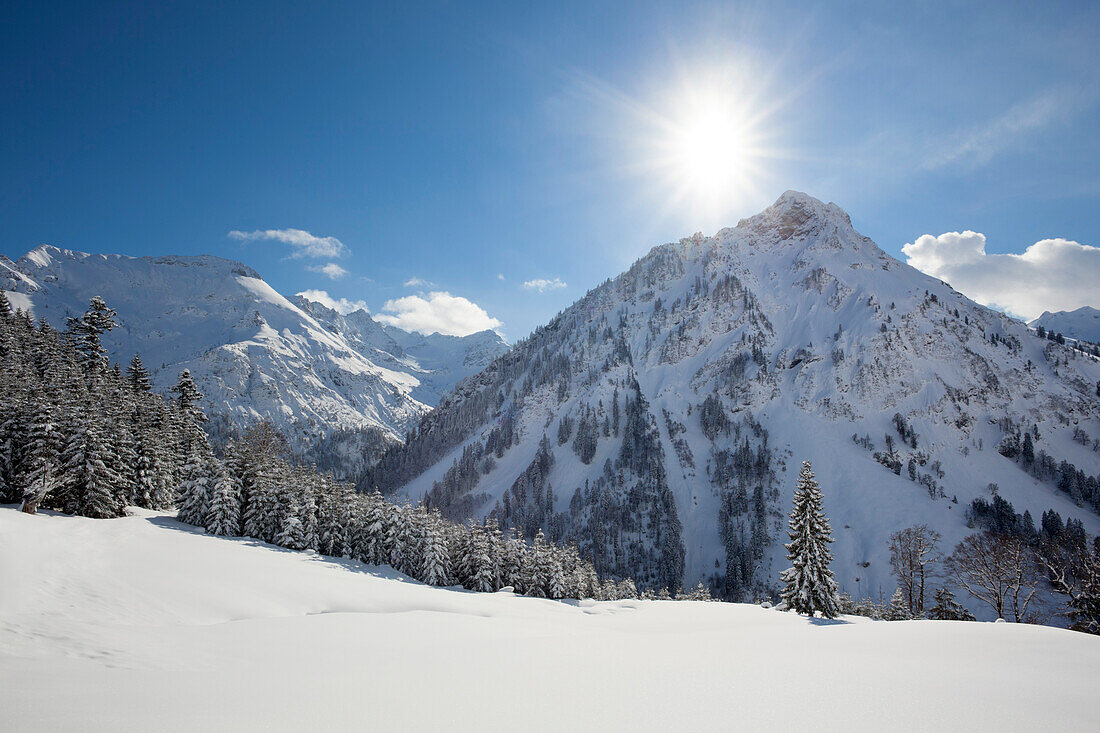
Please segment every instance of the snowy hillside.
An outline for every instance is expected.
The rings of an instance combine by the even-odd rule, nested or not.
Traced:
[[[1043,327],[1047,330],[1063,334],[1064,336],[1093,343],[1100,343],[1100,310],[1088,306],[1084,306],[1072,311],[1044,312],[1040,317],[1029,323],[1032,328]]]
[[[91,297],[100,294],[117,313],[119,325],[104,341],[114,358],[125,363],[133,352],[139,352],[153,373],[154,384],[162,390],[175,382],[181,369],[189,368],[206,397],[204,406],[209,413],[227,416],[237,425],[265,417],[291,432],[319,438],[338,428],[377,428],[395,440],[436,402],[440,393],[508,348],[497,334],[490,332],[463,338],[414,335],[378,324],[363,310],[345,317],[301,298],[293,302],[273,290],[255,271],[239,263],[216,257],[133,257],[86,254],[43,245],[15,262],[0,259],[0,284],[15,307],[32,310],[36,318],[46,318],[55,328],[64,328],[67,316],[83,314]]]
[[[461,337],[436,333],[428,335],[407,331],[376,321],[363,309],[345,315],[298,295],[294,300],[296,305],[330,331],[342,337],[359,352],[375,363],[397,372],[406,372],[416,376],[417,382],[410,395],[421,403],[432,406],[459,381],[480,371],[509,347],[498,333],[488,330]]]
[[[0,506],[0,679],[4,680],[5,704],[0,707],[0,729],[16,731],[281,730],[334,729],[403,730],[697,730],[739,728],[749,730],[1088,730],[1095,722],[1094,682],[1100,669],[1100,638],[1046,627],[964,622],[883,622],[848,616],[830,623],[748,605],[664,601],[564,602],[427,587],[385,569],[278,549],[252,541],[210,537],[151,511],[118,520],[96,520],[45,514],[31,516]]]
[[[991,498],[990,485],[1022,515],[1026,510],[1035,521],[1048,509],[1082,520],[1090,535],[1098,531],[1100,439],[1100,362],[1029,333],[1025,325],[980,305],[888,255],[853,229],[846,212],[804,194],[789,191],[767,210],[727,230],[656,247],[625,273],[599,286],[480,374],[460,384],[421,424],[416,437],[388,454],[363,484],[428,502],[454,517],[493,514],[531,534],[541,526],[556,540],[575,542],[592,554],[601,572],[633,575],[644,585],[691,586],[702,579],[728,598],[751,598],[774,587],[782,562],[782,525],[800,460],[811,459],[836,533],[835,568],[841,588],[855,597],[888,597],[895,587],[888,563],[888,537],[895,530],[923,522],[942,533],[947,552],[967,533],[965,510],[975,497]],[[1046,457],[1019,463],[1021,439]]]

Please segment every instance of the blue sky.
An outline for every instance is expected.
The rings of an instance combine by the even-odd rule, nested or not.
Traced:
[[[793,187],[843,206],[858,229],[899,258],[906,243],[913,262],[980,299],[1026,316],[1048,300],[1057,308],[1096,303],[1100,235],[1100,6],[1095,3],[571,3],[265,3],[63,4],[8,2],[0,28],[0,200],[3,253],[15,258],[42,242],[85,251],[132,254],[217,254],[247,262],[283,293],[320,289],[409,327],[463,330],[493,323],[513,341],[659,243],[737,223]],[[704,180],[688,169],[681,144],[698,112],[716,101],[729,124],[734,174]],[[1005,258],[1049,238],[1055,241],[1021,258]]]

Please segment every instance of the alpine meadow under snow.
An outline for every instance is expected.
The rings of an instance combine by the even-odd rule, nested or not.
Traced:
[[[98,520],[42,513],[34,517],[0,506],[0,673],[5,691],[0,727],[11,731],[287,730],[350,729],[421,731],[456,730],[706,730],[710,729],[860,731],[905,730],[1089,730],[1095,726],[1095,679],[1100,666],[1100,638],[1042,626],[926,621],[891,623],[853,617],[827,621],[741,604],[655,601],[567,602],[427,587],[386,568],[284,550],[250,540],[210,537],[161,513],[138,510],[122,519]]]

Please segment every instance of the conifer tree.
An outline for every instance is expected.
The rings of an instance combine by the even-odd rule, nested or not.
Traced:
[[[80,423],[67,444],[64,454],[64,480],[58,490],[58,504],[63,512],[94,518],[111,518],[121,516],[123,504],[115,493],[117,479],[105,459],[105,442],[93,420],[85,416],[85,422]]]
[[[177,383],[171,390],[176,395],[181,412],[191,418],[196,423],[204,423],[207,419],[198,403],[204,396],[195,383],[189,370],[185,369],[180,373]]]
[[[540,527],[535,538],[531,561],[531,575],[526,594],[537,597],[548,598],[552,569],[544,534]]]
[[[811,616],[816,612],[827,618],[834,618],[838,613],[837,585],[830,567],[832,556],[828,546],[832,541],[830,525],[824,511],[822,493],[813,475],[810,461],[804,461],[798,480],[788,526],[790,543],[786,544],[787,556],[792,566],[780,575],[786,586],[780,594],[788,609]]]
[[[964,607],[956,601],[953,593],[945,586],[934,593],[935,605],[928,612],[928,618],[935,620],[949,620],[974,621],[975,617]]]
[[[34,415],[27,427],[22,469],[23,483],[21,510],[33,514],[46,496],[60,484],[60,450],[58,429],[54,423],[52,406],[48,400],[42,399],[36,404]]]
[[[237,479],[223,466],[219,466],[215,474],[213,486],[210,495],[210,505],[206,520],[206,528],[209,534],[220,536],[236,536],[240,534],[240,488]]]
[[[100,296],[95,296],[90,301],[88,310],[81,318],[68,318],[68,327],[77,351],[83,356],[85,373],[90,376],[107,370],[109,361],[106,350],[102,345],[102,335],[114,328],[116,312],[108,307]]]
[[[293,550],[300,550],[305,548],[305,540],[301,518],[301,505],[295,494],[291,494],[291,499],[283,514],[280,528],[274,540],[274,544]]]
[[[131,391],[138,393],[147,393],[151,391],[151,384],[150,375],[138,354],[135,353],[126,371]]]
[[[468,554],[466,564],[468,568],[469,580],[467,587],[473,590],[481,592],[491,592],[497,590],[496,581],[499,572],[493,557],[488,536],[483,527],[476,525],[472,525],[469,532]]]
[[[360,560],[369,564],[382,564],[388,561],[389,557],[386,540],[388,529],[391,523],[388,519],[385,502],[377,491],[368,496],[360,525],[360,531],[356,537],[357,553]]]
[[[183,476],[179,489],[177,502],[178,512],[177,517],[179,521],[196,526],[205,527],[210,500],[209,493],[210,489],[207,463],[201,455],[193,452],[184,467]]]
[[[887,607],[886,616],[886,620],[892,621],[909,620],[913,618],[912,614],[909,608],[908,600],[905,594],[900,587],[896,588]]]
[[[429,585],[441,586],[446,585],[450,582],[450,558],[446,532],[442,519],[436,511],[429,515],[424,537],[425,544],[419,576],[422,581]]]

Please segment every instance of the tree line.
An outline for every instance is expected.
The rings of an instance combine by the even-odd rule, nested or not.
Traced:
[[[56,331],[43,319],[36,324],[28,313],[13,310],[6,296],[0,291],[0,502],[20,503],[22,510],[32,514],[40,507],[91,517],[106,518],[122,516],[127,504],[162,510],[173,505],[174,493],[193,454],[209,452],[209,445],[199,424],[198,391],[188,372],[183,371],[170,399],[152,392],[149,372],[136,354],[124,372],[117,363],[111,367],[101,336],[115,327],[114,313],[100,297],[93,298],[85,315],[69,319],[65,332]]]

